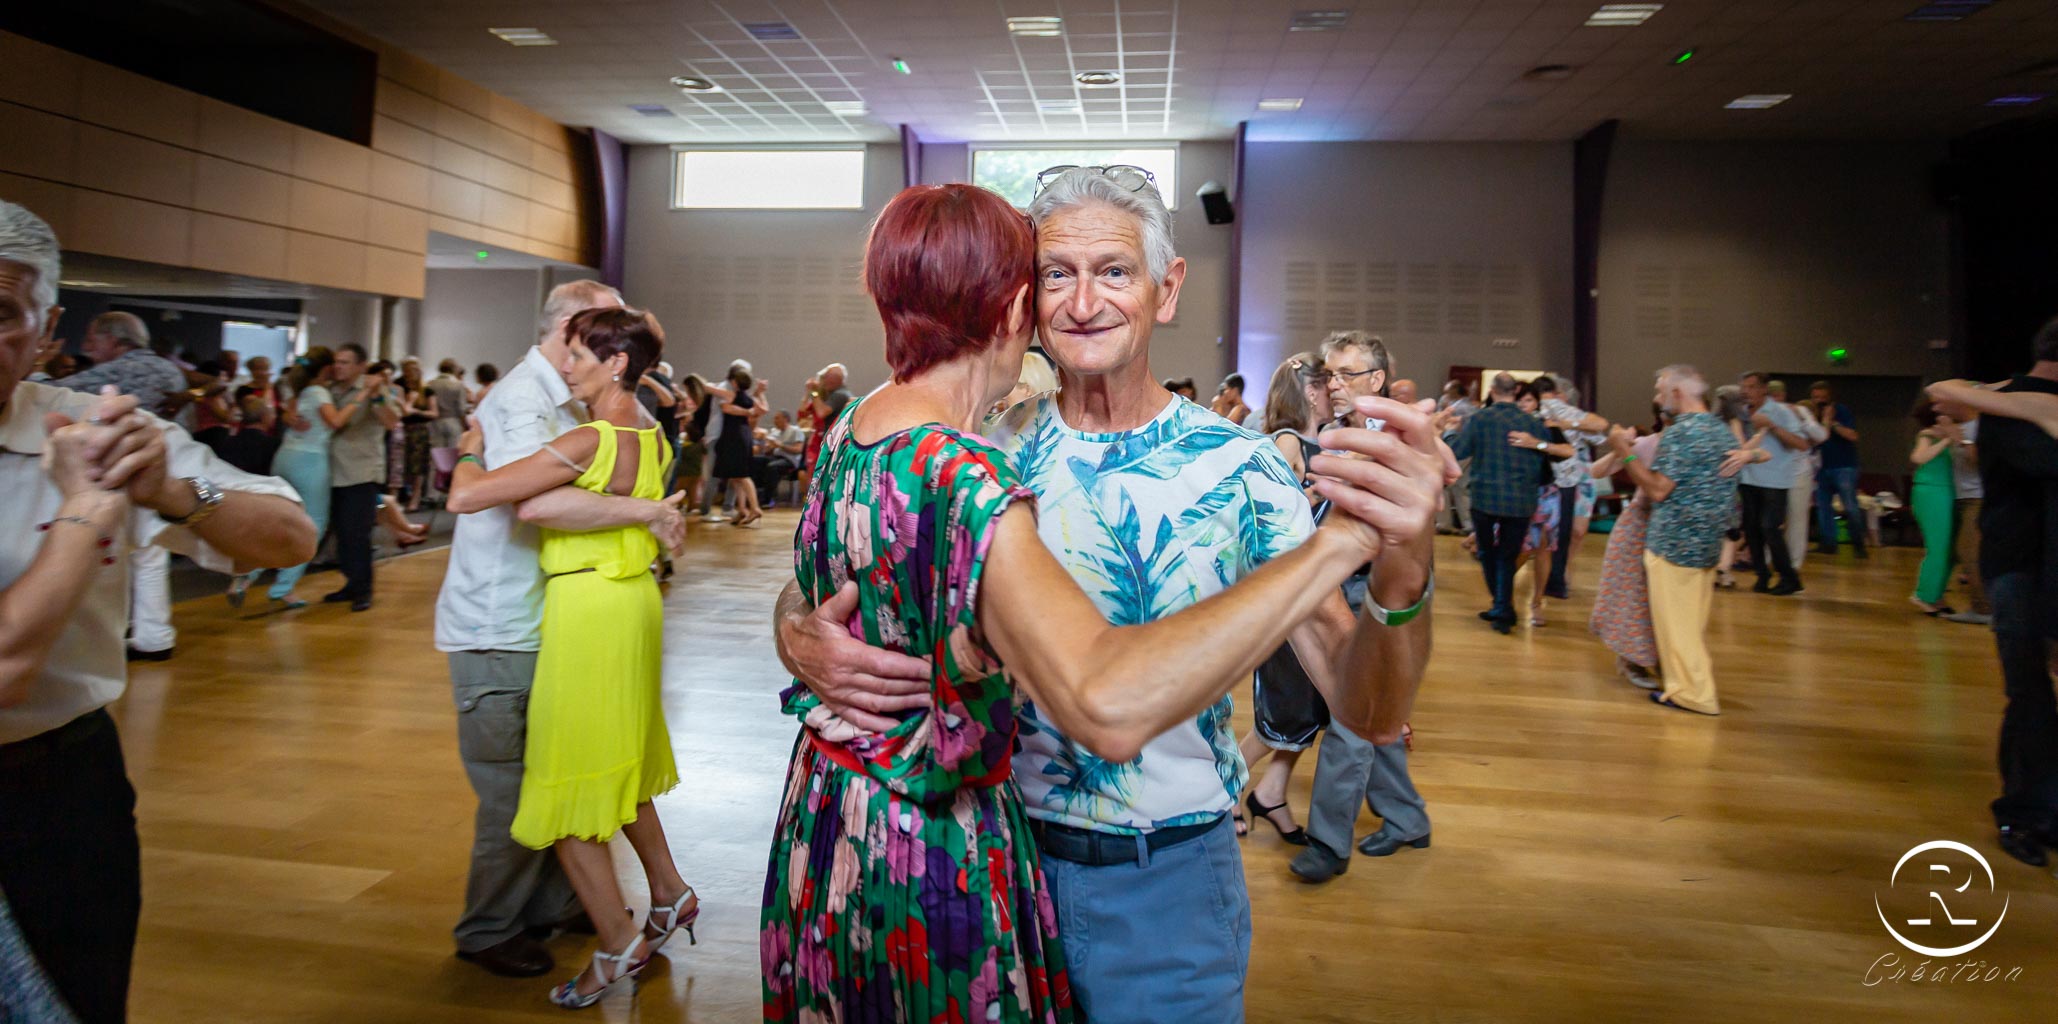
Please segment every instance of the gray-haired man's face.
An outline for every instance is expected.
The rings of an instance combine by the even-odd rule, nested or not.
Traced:
[[[24,264],[0,260],[0,408],[12,397],[15,386],[33,365],[38,350],[54,327],[54,316],[45,316],[48,311],[35,307],[36,273]]]
[[[1071,375],[1097,376],[1147,362],[1148,343],[1155,324],[1170,321],[1176,312],[1178,286],[1184,275],[1183,261],[1175,261],[1164,286],[1150,278],[1140,221],[1129,212],[1098,202],[1058,209],[1037,225],[1037,318],[1045,347],[1061,370]]]

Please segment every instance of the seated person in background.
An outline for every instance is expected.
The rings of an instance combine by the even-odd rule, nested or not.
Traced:
[[[767,507],[775,506],[778,483],[797,475],[808,442],[809,434],[793,422],[791,414],[782,410],[774,413],[772,427],[758,430],[752,462],[752,472],[758,491]]]

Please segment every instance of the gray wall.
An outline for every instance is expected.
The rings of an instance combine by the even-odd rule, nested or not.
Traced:
[[[1332,329],[1364,328],[1381,334],[1393,353],[1399,375],[1417,380],[1424,395],[1433,395],[1450,365],[1569,369],[1571,358],[1572,151],[1569,143],[1250,143],[1245,159],[1241,326],[1238,362],[1254,404],[1262,401],[1264,383],[1286,355],[1313,347]],[[1514,348],[1493,348],[1494,339],[1514,339]]]
[[[629,150],[625,252],[625,295],[631,303],[651,309],[665,325],[668,357],[678,372],[720,376],[734,357],[751,360],[758,376],[771,379],[773,407],[791,409],[799,403],[805,379],[829,361],[847,363],[852,387],[861,394],[886,379],[882,333],[876,311],[861,285],[860,270],[866,229],[881,207],[902,189],[901,150],[897,144],[867,146],[865,209],[853,211],[677,211],[670,209],[672,154],[666,146],[632,146]]]
[[[544,269],[432,269],[427,271],[425,296],[420,306],[413,351],[422,358],[427,374],[433,376],[435,365],[445,358],[455,358],[470,370],[482,362],[493,363],[504,373],[521,360],[536,339],[536,323],[544,292]]]
[[[1920,377],[1948,372],[1949,352],[1929,349],[1928,340],[1949,337],[1946,217],[1931,197],[1930,168],[1944,156],[1941,147],[1915,144],[1751,144],[1625,140],[1616,145],[1608,175],[1601,242],[1598,373],[1600,411],[1625,422],[1646,422],[1652,370],[1672,362],[1694,363],[1719,384],[1750,368],[1773,371],[1804,387],[1807,377],[1841,374]],[[1890,445],[1864,445],[1867,468],[1889,469],[1899,456]],[[1823,353],[1840,345],[1853,353],[1847,366],[1831,367]]]

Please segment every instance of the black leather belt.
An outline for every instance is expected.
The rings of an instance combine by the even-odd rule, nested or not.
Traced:
[[[113,727],[111,716],[102,708],[85,714],[64,725],[16,742],[0,745],[0,771],[40,762],[58,751],[96,737],[103,731]]]
[[[1139,835],[1119,834],[1078,828],[1031,819],[1031,829],[1044,856],[1089,866],[1106,866],[1141,862],[1143,858],[1139,852]],[[1152,853],[1199,838],[1220,825],[1221,817],[1206,822],[1158,829],[1141,835],[1142,847]]]

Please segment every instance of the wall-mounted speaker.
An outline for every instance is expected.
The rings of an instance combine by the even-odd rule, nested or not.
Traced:
[[[1203,184],[1198,190],[1196,195],[1202,205],[1207,222],[1212,225],[1230,224],[1234,221],[1234,211],[1228,195],[1223,186],[1212,180]]]

